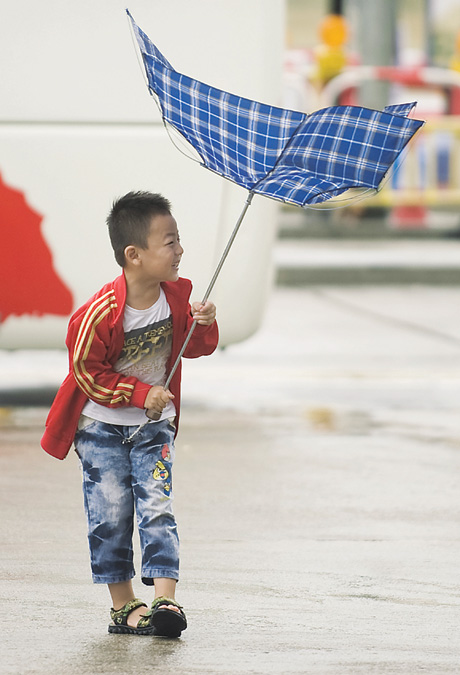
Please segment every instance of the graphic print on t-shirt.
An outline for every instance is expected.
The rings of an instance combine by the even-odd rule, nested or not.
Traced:
[[[171,351],[173,327],[171,314],[168,318],[141,328],[131,330],[125,333],[124,345],[114,370],[118,372],[132,376],[144,382],[152,382],[152,375],[160,373],[164,374],[167,362]]]

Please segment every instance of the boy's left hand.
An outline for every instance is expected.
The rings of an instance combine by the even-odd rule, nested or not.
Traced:
[[[196,302],[192,304],[192,316],[195,321],[200,325],[208,326],[215,322],[216,316],[216,308],[214,304],[210,301],[206,301],[203,305],[201,302]]]

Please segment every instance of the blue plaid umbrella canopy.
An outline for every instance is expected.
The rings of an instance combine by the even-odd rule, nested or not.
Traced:
[[[388,106],[382,111],[353,106],[333,106],[308,114],[267,105],[220,90],[177,72],[138,26],[127,9],[142,57],[150,91],[158,103],[164,120],[174,127],[197,151],[205,167],[255,193],[300,206],[315,205],[341,195],[350,188],[362,188],[373,191],[377,189],[391,166],[423,122],[406,117],[416,103]]]
[[[249,190],[249,195],[202,301],[207,301],[255,193],[299,206],[311,206],[341,195],[350,188],[376,191],[391,166],[423,122],[407,118],[415,103],[389,106],[383,112],[355,106],[334,106],[309,114],[270,106],[220,90],[177,72],[143,31],[138,27],[130,13],[126,9],[141,53],[150,92],[157,101],[164,121],[178,131],[195,149],[205,167]],[[196,326],[195,320],[164,386],[166,390]],[[147,418],[156,419],[155,414],[147,411]],[[141,425],[128,440],[138,433]]]

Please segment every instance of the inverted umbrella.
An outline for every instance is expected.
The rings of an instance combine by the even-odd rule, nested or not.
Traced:
[[[351,189],[376,191],[394,162],[412,137],[425,122],[407,118],[415,103],[388,106],[382,111],[354,106],[333,106],[308,114],[267,105],[226,92],[198,81],[176,71],[126,10],[141,54],[150,93],[156,100],[164,120],[194,147],[205,167],[247,189],[249,195],[202,302],[207,301],[254,194],[259,194],[290,204],[306,207],[322,203]],[[165,384],[167,388],[196,326],[194,322],[176,362]]]

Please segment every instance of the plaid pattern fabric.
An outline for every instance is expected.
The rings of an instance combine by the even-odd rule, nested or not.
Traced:
[[[270,175],[254,187],[254,192],[299,205],[319,203],[329,198],[340,195],[348,188],[377,188],[388,170],[421,123],[401,116],[354,106],[339,106],[324,109],[308,115],[296,132]]]
[[[401,115],[407,117],[416,105],[416,102],[410,102],[412,103],[399,104],[386,106],[383,111],[392,114],[397,115]]]
[[[423,122],[406,118],[414,103],[387,107],[383,112],[353,106],[337,106],[307,114],[266,105],[225,92],[176,72],[151,41],[137,26],[128,11],[143,59],[151,93],[157,97],[164,119],[181,133],[197,151],[206,167],[256,193],[301,206],[323,202],[351,188],[377,188],[393,162]]]
[[[184,136],[198,152],[205,166],[250,190],[273,169],[281,153],[305,116],[301,113],[274,108],[224,92],[165,68],[148,55],[143,58],[147,65],[152,88],[158,97],[164,118]]]
[[[126,10],[132,26],[135,37],[142,55],[143,56],[148,55],[167,68],[173,70],[171,65],[162,54],[150,40],[146,34],[142,31],[136,23],[128,10]]]

